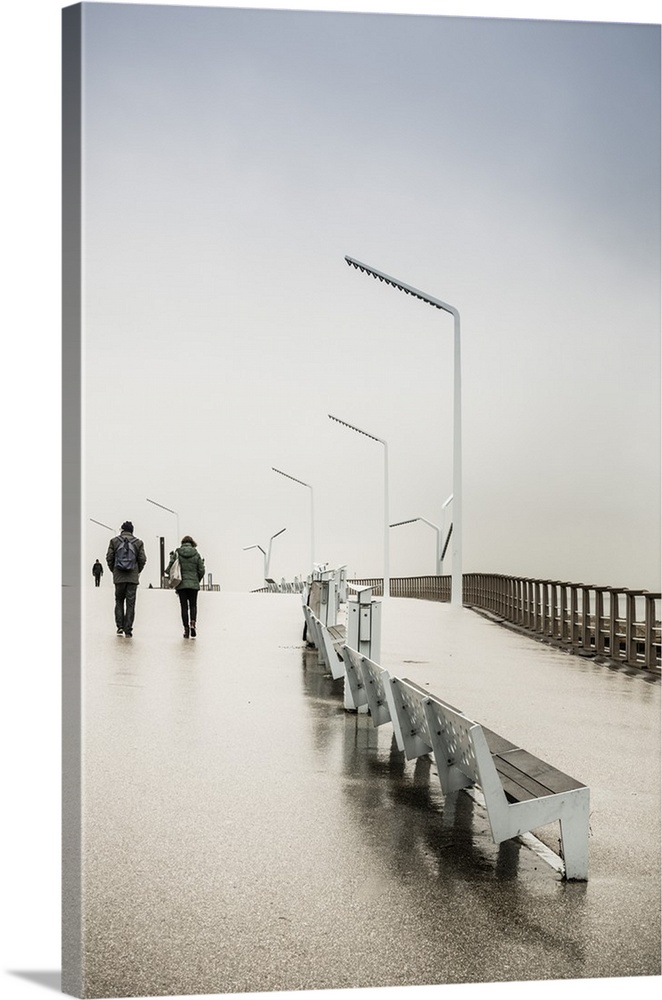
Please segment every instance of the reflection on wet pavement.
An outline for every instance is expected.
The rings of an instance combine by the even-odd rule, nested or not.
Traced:
[[[112,612],[100,593],[88,599],[85,678],[84,775],[86,966],[90,996],[131,996],[647,975],[659,975],[659,782],[653,785],[660,756],[652,737],[660,688],[617,677],[582,661],[572,675],[565,664],[539,660],[525,644],[523,665],[490,634],[491,671],[530,672],[528,708],[521,712],[477,663],[459,677],[421,634],[412,639],[410,602],[392,602],[382,648],[393,665],[403,647],[408,651],[407,677],[452,689],[455,704],[473,704],[488,725],[501,717],[506,736],[519,727],[544,745],[558,704],[567,705],[547,752],[578,757],[568,769],[595,789],[590,881],[585,885],[568,883],[518,840],[494,846],[484,811],[464,792],[444,798],[430,757],[407,762],[395,745],[390,724],[375,730],[368,715],[343,710],[342,685],[327,676],[301,640],[301,598],[287,595],[202,594],[197,642],[182,641],[172,593],[140,592],[133,643],[111,634]],[[460,626],[447,625],[448,656],[465,656]],[[597,741],[598,763],[585,744],[605,724],[614,731]],[[548,710],[532,726],[540,686]],[[624,738],[630,727],[637,727],[637,740]],[[417,630],[431,625],[423,611]],[[630,759],[613,764],[627,746]],[[601,719],[592,718],[593,705],[600,705]],[[586,719],[579,735],[574,720]]]

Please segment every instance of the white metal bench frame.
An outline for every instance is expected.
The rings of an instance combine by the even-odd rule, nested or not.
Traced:
[[[378,727],[391,721],[391,714],[386,697],[386,692],[384,684],[385,671],[376,663],[345,644],[341,650],[344,662],[347,680],[355,705],[359,706],[367,705],[374,726]]]
[[[482,726],[439,698],[419,690],[406,681],[389,675],[385,672],[384,683],[397,741],[408,760],[432,751],[437,766],[441,787],[445,795],[476,784],[482,790],[493,838],[496,844],[554,822],[559,821],[566,880],[584,880],[588,879],[588,850],[590,789],[584,785],[555,793],[544,794],[521,801],[509,801],[495,764],[495,756],[507,763],[508,753],[518,752],[520,747],[494,756],[490,750]]]
[[[345,676],[354,708],[368,707],[374,726],[391,722],[398,747],[409,760],[431,753],[434,758],[444,796],[476,785],[482,790],[493,839],[497,844],[554,822],[559,821],[565,878],[569,880],[587,880],[590,792],[588,787],[563,776],[576,786],[556,792],[530,793],[530,797],[515,801],[507,795],[494,759],[507,766],[509,753],[522,753],[521,749],[510,744],[497,754],[491,751],[482,726],[451,705],[406,680],[391,675],[376,663],[344,643],[336,649],[329,631],[305,604],[304,613],[309,630],[322,661],[335,679]]]
[[[308,627],[309,634],[318,650],[321,662],[325,665],[334,679],[339,679],[345,676],[345,667],[343,661],[336,650],[329,630],[314,614],[308,606],[304,606],[304,614]]]

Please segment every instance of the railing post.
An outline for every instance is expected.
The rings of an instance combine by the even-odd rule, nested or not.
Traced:
[[[626,591],[625,595],[626,603],[626,662],[630,664],[636,663],[635,628],[636,618],[636,600],[634,592]]]
[[[540,603],[540,580],[534,580],[533,583],[534,603],[533,614],[533,619],[534,631],[540,631],[541,612]]]
[[[526,587],[526,610],[525,621],[524,623],[528,629],[533,628],[533,580],[526,579],[524,583]]]
[[[596,587],[595,592],[595,611],[594,615],[595,629],[595,650],[597,654],[603,654],[605,649],[603,624],[604,612],[604,590]]]
[[[656,645],[660,642],[659,636],[656,643],[656,618],[655,611],[656,601],[660,600],[662,595],[654,593],[648,593],[644,595],[645,597],[645,667],[649,670],[655,670],[657,663]]]
[[[548,615],[548,593],[549,585],[548,581],[545,580],[540,583],[541,611],[541,620],[540,631],[543,636],[547,635]]]
[[[591,625],[590,602],[590,592],[592,588],[590,585],[582,585],[582,611],[581,634],[581,645],[584,650],[591,651]]]
[[[572,647],[580,645],[580,639],[578,615],[578,595],[581,585],[572,584],[570,589],[571,593],[570,608],[570,639]]]
[[[550,635],[552,639],[558,638],[558,618],[557,589],[559,582],[557,581],[550,581]]]
[[[567,619],[568,613],[568,582],[561,582],[559,585],[559,600],[560,606],[559,610],[560,622],[560,638],[563,643],[569,640],[569,632]]]
[[[645,595],[647,591],[633,591],[625,588],[626,608],[626,662],[634,666],[638,665],[637,647],[636,597]],[[638,641],[643,642],[645,637],[640,637]]]
[[[619,614],[620,594],[621,588],[611,588],[610,593],[610,616],[609,639],[609,654],[611,659],[616,660],[621,658],[619,627]]]

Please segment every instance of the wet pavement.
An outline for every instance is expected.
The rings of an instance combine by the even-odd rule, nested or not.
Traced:
[[[331,681],[302,641],[303,620],[300,595],[201,593],[198,639],[183,640],[175,594],[139,588],[134,639],[114,635],[111,587],[86,594],[84,713],[84,960],[87,997],[119,997],[660,975],[660,682],[648,675],[607,668],[519,636],[464,608],[392,598],[383,609],[381,665],[422,685],[592,788],[589,883],[567,883],[535,850],[516,840],[495,847],[484,810],[465,793],[444,802],[430,758],[407,762],[394,744],[390,724],[375,730],[368,715],[343,711],[342,682]],[[542,841],[558,850],[558,833],[553,827],[538,833]]]

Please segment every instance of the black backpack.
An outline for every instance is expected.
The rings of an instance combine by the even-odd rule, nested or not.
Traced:
[[[115,552],[114,568],[123,571],[130,571],[136,568],[137,564],[135,540],[125,537],[119,539],[119,544]]]

